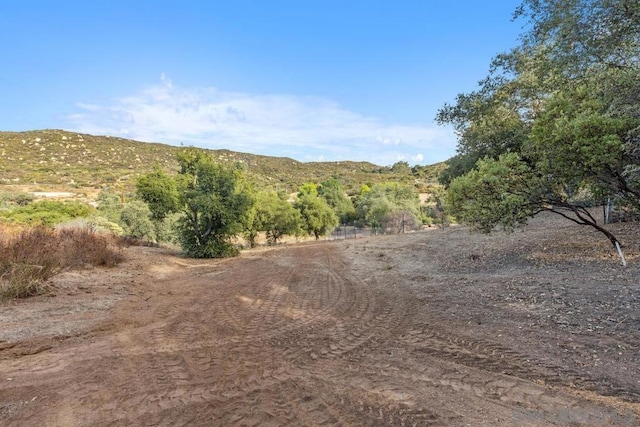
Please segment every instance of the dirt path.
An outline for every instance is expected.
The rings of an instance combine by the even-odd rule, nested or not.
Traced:
[[[0,351],[0,425],[123,425],[237,425],[241,426],[392,425],[404,426],[595,425],[640,425],[638,401],[637,343],[630,343],[631,357],[618,362],[632,370],[624,379],[573,366],[571,355],[559,358],[544,348],[548,340],[529,341],[547,327],[529,320],[529,330],[517,329],[525,324],[518,316],[501,316],[498,302],[454,285],[484,278],[492,286],[499,276],[502,287],[515,277],[529,277],[526,265],[506,278],[504,269],[490,268],[500,250],[476,245],[464,248],[477,257],[461,258],[484,263],[453,274],[441,259],[423,260],[429,245],[444,246],[458,235],[450,231],[446,238],[426,233],[395,240],[382,238],[290,246],[244,254],[240,259],[221,261],[184,260],[172,254],[137,248],[136,279],[121,289],[120,301],[90,322],[59,339],[41,332],[24,337]],[[478,324],[473,313],[489,310]],[[473,267],[486,276],[471,276]],[[626,379],[637,384],[637,389],[623,383]],[[38,321],[47,322],[45,311]],[[551,341],[567,338],[557,334]],[[605,393],[607,384],[615,391]]]

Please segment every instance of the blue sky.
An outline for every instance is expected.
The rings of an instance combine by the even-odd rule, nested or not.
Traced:
[[[510,19],[520,0],[450,0],[339,1],[329,0],[207,0],[98,0],[68,1],[2,0],[0,7],[0,130],[14,131],[53,128],[96,134],[109,134],[140,140],[290,157],[303,161],[363,160],[386,166],[403,159],[411,164],[432,164],[455,155],[455,137],[450,129],[437,126],[434,121],[437,110],[446,102],[453,102],[457,93],[471,91],[487,73],[491,57],[516,45],[522,24]]]

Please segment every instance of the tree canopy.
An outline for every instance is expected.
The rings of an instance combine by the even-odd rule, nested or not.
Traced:
[[[596,228],[616,244],[617,240],[590,215],[586,204],[600,204],[605,198],[612,199],[622,208],[640,210],[640,30],[640,3],[629,0],[524,0],[514,17],[525,20],[525,30],[519,46],[509,52],[497,55],[492,64],[490,74],[473,93],[458,95],[454,104],[442,106],[437,117],[438,122],[452,125],[458,136],[458,155],[451,160],[440,180],[448,186],[448,200],[457,217],[479,229],[487,232],[499,224],[509,229],[524,224],[529,217],[546,210],[560,214],[573,221]]]
[[[302,234],[302,218],[299,211],[294,208],[294,206],[279,194],[275,192],[261,191],[256,194],[255,203],[247,216],[247,222],[245,228],[244,235],[252,248],[256,245],[256,238],[260,232],[265,232],[268,244],[276,244],[284,235],[297,235]]]
[[[408,186],[393,182],[394,183],[379,184],[372,187],[363,187],[355,202],[358,215],[363,220],[365,224],[378,228],[382,226],[394,214],[403,212],[409,217],[416,218],[420,215],[419,204],[419,199],[414,189]]]
[[[318,195],[323,198],[334,211],[341,223],[346,223],[352,221],[355,217],[355,209],[352,202],[346,195],[343,185],[339,180],[333,178],[322,182],[318,189]]]
[[[312,183],[306,183],[301,186],[298,196],[298,199],[293,206],[300,212],[302,219],[302,229],[310,235],[314,236],[316,240],[330,232],[334,227],[338,225],[338,218],[331,207],[324,198],[320,197],[317,190],[318,186]]]
[[[252,194],[241,170],[238,166],[228,167],[217,164],[204,152],[193,149],[185,149],[178,154],[180,170],[177,176],[169,176],[158,169],[140,179],[137,187],[139,196],[148,203],[154,218],[161,219],[171,212],[179,211],[182,215],[178,221],[179,240],[183,249],[187,255],[200,258],[222,257],[235,255],[239,252],[230,240],[242,231],[245,218],[253,203]]]

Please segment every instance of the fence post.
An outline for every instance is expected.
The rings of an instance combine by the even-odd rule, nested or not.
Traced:
[[[608,198],[605,210],[605,224],[609,224],[610,220],[611,204],[611,198]]]

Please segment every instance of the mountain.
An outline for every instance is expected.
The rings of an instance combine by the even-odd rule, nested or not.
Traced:
[[[174,155],[181,147],[157,143],[141,142],[117,137],[88,135],[60,130],[35,130],[22,132],[0,132],[0,184],[48,186],[79,188],[101,188],[107,185],[119,185],[125,188],[131,188],[139,176],[149,172],[156,164],[168,171],[178,171],[178,165]],[[414,178],[409,171],[400,172],[366,162],[343,161],[339,162],[300,162],[286,157],[274,157],[235,152],[228,150],[210,150],[204,149],[221,162],[239,162],[245,165],[247,171],[261,186],[295,191],[304,181],[320,182],[331,177],[338,177],[348,189],[357,189],[361,184],[397,180],[413,182]],[[422,167],[420,175],[431,182],[442,167],[441,163],[432,166]]]

